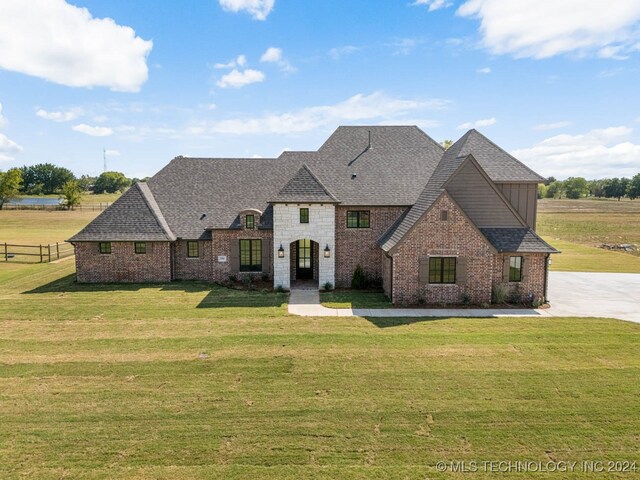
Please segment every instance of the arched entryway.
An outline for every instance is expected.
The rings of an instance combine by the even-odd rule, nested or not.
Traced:
[[[292,286],[298,287],[307,286],[317,288],[319,275],[319,244],[311,239],[299,239],[290,243],[290,277]]]

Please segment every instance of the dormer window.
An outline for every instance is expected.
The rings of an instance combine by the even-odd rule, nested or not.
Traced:
[[[255,218],[253,214],[247,214],[245,219],[245,223],[246,229],[254,229],[255,227]]]
[[[308,224],[309,222],[309,208],[300,208],[300,223],[303,223]]]

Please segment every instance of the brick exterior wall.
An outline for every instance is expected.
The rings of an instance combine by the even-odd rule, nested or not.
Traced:
[[[489,303],[491,299],[493,262],[494,251],[481,234],[477,231],[458,207],[457,207],[445,193],[416,225],[394,253],[392,289],[394,304],[415,304],[422,300],[429,304],[461,304],[463,294],[468,295],[473,303]],[[420,258],[430,256],[453,256],[465,260],[467,265],[465,278],[458,278],[456,284],[430,284],[419,280]],[[444,221],[439,219],[441,210],[448,210],[448,219]]]
[[[231,242],[237,242],[241,239],[261,239],[264,241],[270,241],[272,248],[269,249],[271,253],[268,259],[263,258],[263,266],[266,259],[269,265],[269,278],[273,278],[273,230],[261,230],[256,228],[252,230],[218,230],[212,231],[212,237],[211,248],[212,255],[210,280],[215,282],[222,283],[228,281],[230,276],[233,275],[239,278],[245,275],[249,275],[257,277],[261,277],[264,272],[246,272],[232,271],[231,258]],[[218,256],[227,256],[227,262],[223,263],[218,263]]]
[[[502,284],[507,288],[508,295],[521,297],[523,301],[539,300],[544,299],[545,271],[545,264],[547,261],[547,254],[541,253],[535,254],[498,254],[494,256],[493,280],[493,284]],[[523,273],[521,282],[509,282],[508,277],[504,271],[504,265],[510,256],[523,256]]]
[[[75,244],[76,264],[76,278],[79,283],[107,283],[116,282],[120,283],[131,282],[141,283],[150,282],[167,282],[171,280],[170,247],[169,242],[146,242],[147,254],[136,254],[134,250],[134,242],[111,242],[111,254],[100,254],[98,242],[79,242]]]
[[[357,207],[337,206],[335,212],[336,246],[335,250],[336,260],[336,273],[335,278],[337,287],[350,287],[352,278],[355,268],[359,263],[363,268],[366,275],[375,278],[383,278],[383,268],[382,259],[377,241],[400,216],[408,207]],[[366,210],[370,212],[370,228],[347,228],[347,214],[348,210]]]
[[[199,257],[195,258],[191,258],[187,257],[187,240],[178,240],[172,244],[173,255],[174,279],[179,280],[192,280],[213,281],[212,270],[212,263],[213,259],[212,246],[212,242],[208,240],[199,240]]]

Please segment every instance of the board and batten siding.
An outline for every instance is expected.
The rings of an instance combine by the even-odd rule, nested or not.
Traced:
[[[454,200],[461,206],[463,210],[478,227],[520,227],[521,224],[517,217],[504,202],[488,181],[473,163],[469,162],[446,184],[446,189]]]
[[[498,188],[523,218],[529,226],[535,230],[536,226],[537,206],[537,183],[499,183],[495,184]]]

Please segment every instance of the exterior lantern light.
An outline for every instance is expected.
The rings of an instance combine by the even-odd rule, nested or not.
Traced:
[[[329,258],[330,256],[330,249],[328,244],[327,244],[324,250],[324,256],[325,258]]]
[[[284,258],[284,249],[281,243],[280,246],[278,250],[278,257],[280,258]]]

